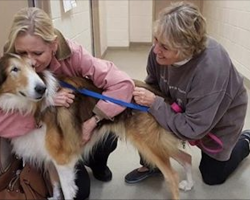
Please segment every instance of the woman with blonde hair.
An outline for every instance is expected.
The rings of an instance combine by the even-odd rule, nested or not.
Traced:
[[[135,101],[139,104],[150,107],[149,111],[155,118],[166,130],[170,131],[178,138],[185,141],[195,141],[197,145],[201,150],[201,159],[199,168],[204,182],[210,185],[220,184],[226,181],[229,176],[237,167],[241,161],[249,155],[249,150],[250,130],[242,131],[247,108],[247,95],[246,90],[243,84],[243,77],[238,73],[225,49],[216,41],[206,35],[206,22],[197,7],[190,3],[175,3],[163,10],[155,24],[154,35],[154,44],[148,57],[146,82],[151,85],[159,89],[166,97],[170,99],[174,106],[164,102],[164,99],[143,88],[136,88],[133,94]],[[134,170],[125,176],[125,182],[130,183],[136,183],[156,174],[160,173],[158,169],[152,169],[141,158],[141,162],[142,167]],[[216,140],[209,137],[213,135]]]
[[[134,88],[134,84],[128,75],[121,71],[111,62],[95,58],[86,51],[82,46],[71,40],[67,39],[57,30],[53,26],[52,21],[48,15],[42,10],[37,8],[25,8],[17,12],[14,18],[7,43],[4,49],[4,53],[15,53],[20,55],[29,57],[36,71],[40,72],[46,69],[51,71],[56,75],[60,75],[84,77],[91,79],[96,86],[104,90],[103,94],[128,102],[130,102]],[[18,113],[6,114],[0,108],[0,136],[4,138],[11,138],[23,135],[36,128],[34,118],[28,115],[24,116]],[[110,153],[116,148],[117,142],[110,133],[110,135],[104,144],[100,144],[93,156],[86,164],[91,168],[95,178],[101,181],[110,181],[113,175],[107,165],[107,160]],[[93,130],[101,119],[111,120],[126,108],[101,100],[100,99],[93,110],[93,116],[82,124],[82,142],[86,143],[90,138]],[[76,199],[85,199],[89,196],[90,182],[87,171],[81,162],[77,168],[77,178],[76,183],[79,188]],[[62,106],[69,107],[74,100],[74,95],[71,91],[61,88],[55,96],[53,106]]]

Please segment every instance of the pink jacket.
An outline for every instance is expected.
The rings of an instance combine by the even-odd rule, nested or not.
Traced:
[[[103,94],[112,97],[128,102],[130,102],[132,98],[132,93],[134,89],[134,84],[130,77],[125,73],[121,71],[111,62],[99,59],[94,57],[87,52],[83,47],[78,44],[74,42],[69,40],[65,40],[62,36],[59,35],[59,47],[56,56],[52,60],[50,66],[47,68],[55,74],[63,74],[69,76],[79,76],[86,77],[90,78],[97,87],[104,89]],[[6,114],[0,109],[0,137],[10,138],[19,136],[23,135],[27,133],[35,128],[35,119],[31,116],[23,116],[18,113]],[[93,112],[106,119],[111,119],[115,116],[122,112],[125,108],[115,104],[106,102],[100,100],[94,108]]]

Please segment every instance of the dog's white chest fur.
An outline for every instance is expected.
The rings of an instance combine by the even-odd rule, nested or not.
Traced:
[[[48,152],[45,147],[46,126],[45,124],[44,124],[40,127],[42,128],[35,129],[30,132],[29,133],[22,136],[18,137],[12,139],[11,142],[13,145],[13,150],[18,156],[23,157],[23,159],[29,162],[40,164],[43,164],[40,162],[51,160],[51,158]]]

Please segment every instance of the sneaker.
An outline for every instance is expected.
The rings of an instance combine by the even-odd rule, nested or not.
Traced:
[[[134,170],[129,173],[125,176],[125,182],[129,184],[132,184],[140,182],[152,176],[158,175],[161,174],[160,170],[156,168],[141,172],[137,170],[140,168],[138,168]]]
[[[240,139],[242,139],[246,140],[249,144],[249,149],[250,147],[250,130],[247,130],[243,131],[240,137]]]
[[[247,130],[243,131],[240,137],[245,139],[249,141],[247,142],[250,142],[250,130]]]
[[[108,166],[106,166],[104,170],[97,169],[93,168],[91,168],[93,175],[96,179],[103,182],[107,182],[112,180],[112,173]]]

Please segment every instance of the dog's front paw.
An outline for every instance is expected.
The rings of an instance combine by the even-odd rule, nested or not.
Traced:
[[[53,197],[55,196],[51,197],[48,197],[47,200],[60,200],[64,198]]]
[[[76,196],[77,190],[78,192],[78,187],[74,184],[73,184],[66,189],[68,190],[64,192],[64,196],[65,200],[70,199],[74,199]]]
[[[46,198],[49,200],[63,200],[64,198],[61,192],[56,193],[52,192],[54,193],[52,197]]]
[[[194,182],[192,181],[182,180],[179,184],[179,189],[183,190],[184,191],[188,191],[192,189],[194,185]]]

